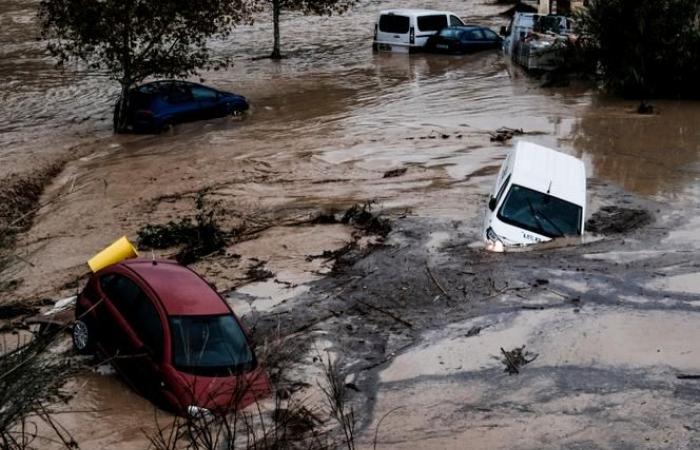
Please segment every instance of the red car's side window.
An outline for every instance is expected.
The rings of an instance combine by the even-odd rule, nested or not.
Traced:
[[[107,274],[100,279],[101,286],[110,301],[134,330],[144,344],[158,357],[162,355],[163,349],[163,328],[160,316],[152,301],[135,282],[125,276],[117,274]]]

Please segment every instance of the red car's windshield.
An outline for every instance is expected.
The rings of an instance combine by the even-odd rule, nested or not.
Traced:
[[[169,318],[172,336],[173,364],[178,370],[196,375],[209,376],[224,376],[234,373],[250,370],[255,364],[253,354],[248,344],[244,333],[233,316],[229,314],[213,316],[173,316]]]

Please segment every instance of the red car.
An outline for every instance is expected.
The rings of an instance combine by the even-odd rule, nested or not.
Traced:
[[[245,330],[226,302],[208,283],[192,270],[172,262],[132,259],[110,266],[93,275],[77,301],[73,337],[74,346],[79,353],[99,352],[110,360],[117,370],[133,388],[158,404],[182,414],[206,411],[218,414],[245,407],[270,393],[269,381],[263,369],[259,366]]]

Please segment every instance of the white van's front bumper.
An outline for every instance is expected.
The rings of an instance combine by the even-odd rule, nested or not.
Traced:
[[[486,243],[486,249],[495,252],[502,252],[509,247],[520,247],[550,241],[551,238],[527,231],[521,229],[501,222],[497,220],[490,221],[484,231],[484,235]]]

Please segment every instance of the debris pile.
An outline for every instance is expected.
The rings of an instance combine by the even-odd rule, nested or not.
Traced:
[[[13,301],[15,302],[10,302],[0,305],[0,320],[4,320],[13,319],[22,316],[27,316],[32,315],[38,313],[38,308],[34,306],[21,302]]]
[[[390,170],[384,173],[383,178],[387,178],[398,177],[403,175],[407,172],[407,168],[400,168],[396,169]]]
[[[634,230],[652,222],[653,218],[647,210],[627,208],[611,205],[603,207],[598,211],[587,221],[586,226],[587,231],[604,235],[611,234],[617,234]]]
[[[505,366],[504,372],[505,372],[511,375],[520,373],[520,368],[525,365],[535,360],[538,356],[538,354],[534,354],[528,351],[525,351],[525,345],[522,346],[509,351],[504,350],[501,346],[500,350],[504,357],[502,361]]]
[[[377,202],[372,200],[361,204],[355,204],[345,211],[339,220],[334,213],[322,213],[310,222],[317,224],[335,224],[340,223],[355,227],[359,232],[353,233],[355,240],[336,250],[326,250],[320,254],[307,256],[305,260],[310,261],[314,259],[335,260],[333,267],[334,272],[342,271],[343,267],[351,266],[356,261],[365,256],[378,243],[370,241],[369,245],[363,246],[358,245],[358,240],[364,235],[374,235],[384,238],[392,231],[392,225],[390,220],[372,212],[372,207]]]
[[[259,261],[254,265],[250,267],[247,271],[248,278],[252,281],[263,281],[274,277],[274,274],[269,270],[265,268],[266,261]]]
[[[440,138],[441,139],[449,139],[453,137],[457,139],[462,139],[465,133],[460,131],[450,132],[440,132],[433,130],[427,135],[415,137],[411,136],[404,138],[406,140],[417,140],[436,139]]]
[[[176,260],[182,264],[190,264],[206,256],[222,249],[226,244],[230,234],[238,234],[239,230],[227,234],[222,230],[216,220],[217,212],[216,205],[207,208],[204,202],[203,194],[197,195],[196,204],[197,212],[194,219],[184,218],[178,221],[171,221],[165,224],[152,225],[148,224],[138,231],[138,244],[141,249],[165,249],[179,246],[181,247],[175,256]]]
[[[517,129],[505,127],[502,127],[493,132],[489,132],[491,142],[505,142],[511,140],[515,136],[519,136],[525,134],[522,129]]]
[[[652,115],[656,112],[655,111],[654,105],[646,103],[643,99],[638,106],[637,108],[637,112],[638,114],[647,115]]]
[[[372,206],[375,202],[369,201],[361,205],[356,204],[346,211],[340,223],[351,225],[361,229],[370,234],[375,234],[384,237],[391,231],[391,224],[388,219],[382,218],[378,215],[371,212]]]

